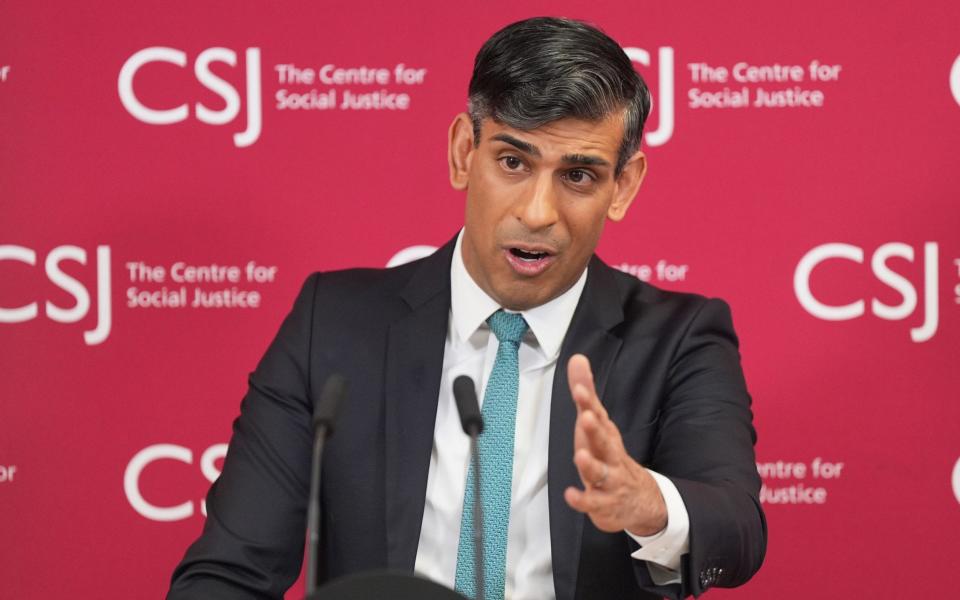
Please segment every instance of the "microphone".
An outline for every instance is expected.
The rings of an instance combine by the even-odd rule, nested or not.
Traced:
[[[483,423],[473,380],[469,376],[461,375],[454,380],[453,387],[454,396],[464,432],[471,437],[479,435],[483,429]]]
[[[306,590],[307,598],[315,592],[317,585],[317,562],[320,533],[319,510],[319,489],[322,461],[322,453],[326,439],[333,435],[335,418],[340,403],[346,394],[347,385],[344,376],[334,372],[326,381],[314,410],[313,422],[314,432],[310,493],[308,504],[308,517],[307,521],[308,543]]]
[[[474,571],[475,579],[476,600],[484,600],[484,562],[483,539],[483,515],[482,511],[480,458],[477,445],[477,439],[483,430],[483,421],[479,406],[474,382],[469,376],[461,375],[454,380],[453,387],[453,393],[464,432],[470,437],[471,452],[475,482],[474,491],[473,532],[475,567]]]
[[[338,373],[333,373],[326,381],[315,409],[313,421],[315,433],[319,433],[321,427],[326,428],[326,436],[331,437],[334,432],[334,423],[339,403],[345,395],[347,386],[345,378]]]

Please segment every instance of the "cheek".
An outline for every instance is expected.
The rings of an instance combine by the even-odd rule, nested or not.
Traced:
[[[484,248],[488,250],[497,244],[498,237],[497,233],[503,216],[498,204],[496,195],[483,193],[483,190],[471,188],[468,194],[464,220],[465,227],[470,233],[478,249]]]
[[[472,176],[467,198],[466,219],[468,225],[484,235],[484,241],[496,242],[494,237],[498,229],[509,215],[511,205],[519,191],[512,187],[504,185],[494,174],[480,173]]]
[[[607,212],[601,206],[593,204],[582,204],[576,205],[568,211],[566,221],[572,244],[585,254],[591,254],[596,245],[602,232]]]
[[[488,197],[494,197],[498,194],[502,193],[504,186],[501,175],[498,171],[500,166],[480,160],[478,156],[478,160],[473,163],[474,168],[471,169],[469,176],[469,183],[471,187],[477,189],[484,195]]]

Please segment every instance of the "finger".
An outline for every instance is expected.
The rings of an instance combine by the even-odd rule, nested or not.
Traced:
[[[591,410],[597,413],[597,415],[604,419],[608,416],[606,410],[600,402],[593,387],[588,387],[579,382],[571,390],[571,394],[577,406],[578,413],[584,410]]]
[[[597,493],[580,490],[575,487],[568,487],[564,492],[564,498],[568,505],[575,510],[582,513],[591,513],[595,512],[599,509]]]
[[[615,464],[618,458],[614,442],[609,426],[616,427],[608,421],[603,424],[593,411],[588,410],[581,413],[578,419],[581,428],[585,435],[585,446],[590,449],[591,454],[599,460],[608,464]]]
[[[587,512],[583,505],[584,492],[574,487],[568,487],[564,492],[564,498],[568,505],[575,510],[582,513]]]
[[[568,362],[568,378],[571,388],[577,383],[582,383],[591,388],[593,384],[593,376],[589,360],[584,354],[574,354]]]
[[[593,394],[594,385],[592,373],[588,358],[581,354],[575,354],[569,359],[567,371],[568,384],[576,402],[578,411],[582,408],[583,402],[579,400],[577,391],[579,386],[583,387],[588,395]]]
[[[594,409],[594,403],[595,393],[592,387],[588,387],[579,382],[571,390],[571,394],[577,407],[578,414],[584,410],[590,410]]]
[[[598,483],[605,488],[610,482],[610,467],[600,460],[597,459],[591,452],[586,449],[582,449],[575,452],[574,461],[581,479],[585,487],[590,488],[595,488]]]
[[[600,415],[605,418],[607,414],[605,409],[600,402],[596,392],[593,374],[587,357],[581,354],[575,354],[568,362],[568,382],[573,396],[577,404],[578,411],[587,408],[594,410]],[[585,388],[586,393],[577,393],[578,386]]]
[[[579,413],[575,422],[574,433],[574,447],[575,451],[589,446],[589,437],[581,419],[582,413]]]

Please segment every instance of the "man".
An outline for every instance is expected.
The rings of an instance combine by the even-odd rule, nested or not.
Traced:
[[[468,464],[468,439],[461,433],[450,385],[456,376],[467,373],[479,383],[486,426],[482,439],[486,598],[555,599],[678,597],[745,582],[761,565],[766,536],[753,451],[755,433],[728,308],[721,301],[665,292],[609,268],[593,255],[605,221],[623,219],[647,171],[639,146],[650,94],[620,47],[601,32],[580,22],[542,17],[510,25],[488,40],[477,56],[470,88],[470,112],[456,116],[449,132],[450,180],[467,195],[463,232],[429,258],[393,269],[333,272],[309,277],[288,317],[251,379],[221,476],[208,494],[205,530],[176,570],[169,598],[280,598],[301,567],[310,462],[311,417],[316,396],[328,375],[343,373],[351,387],[323,459],[321,575],[325,579],[369,569],[390,568],[419,573],[472,596],[474,560],[471,541],[474,475]]]

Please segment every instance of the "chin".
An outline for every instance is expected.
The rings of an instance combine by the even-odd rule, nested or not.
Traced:
[[[514,311],[520,311],[529,309],[544,304],[554,297],[543,293],[542,287],[534,286],[522,286],[519,284],[508,285],[509,293],[499,294],[498,303],[505,308]],[[521,287],[534,287],[534,289],[526,290],[517,290]]]

